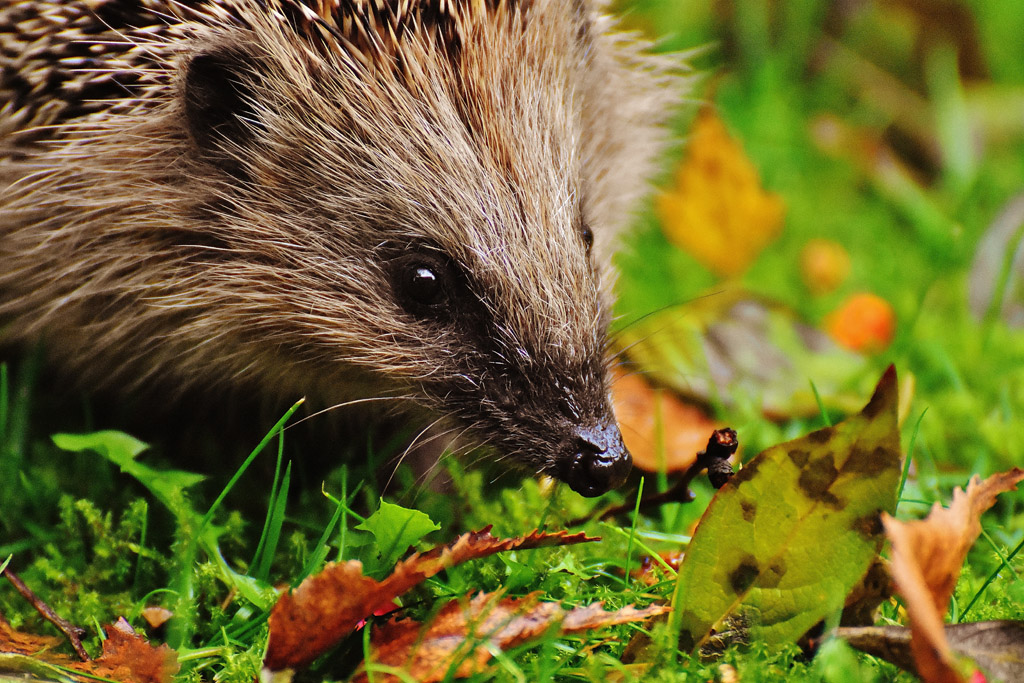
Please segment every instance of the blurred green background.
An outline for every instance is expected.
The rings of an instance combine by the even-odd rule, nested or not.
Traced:
[[[745,270],[732,278],[717,273],[665,236],[656,197],[620,259],[620,325],[628,330],[630,322],[738,288],[782,305],[796,318],[818,328],[852,294],[868,292],[889,303],[896,322],[894,339],[864,354],[863,366],[836,369],[841,378],[810,377],[818,386],[863,387],[851,374],[875,379],[886,364],[895,363],[904,380],[912,375],[915,391],[907,416],[911,426],[920,420],[913,467],[918,486],[934,495],[947,484],[962,482],[970,472],[988,472],[1024,462],[1024,296],[1021,240],[1024,212],[1024,3],[995,0],[842,0],[814,2],[655,0],[618,0],[626,25],[653,38],[663,50],[686,53],[695,73],[692,99],[683,104],[677,127],[682,140],[660,184],[664,192],[676,192],[671,165],[685,162],[693,119],[699,110],[714,111],[757,169],[765,191],[780,196],[786,211],[780,232]],[[815,291],[800,268],[803,251],[814,237],[836,242],[849,258],[849,275],[828,291]],[[746,446],[756,450],[800,429],[772,428],[743,407],[743,397],[732,396],[720,413],[746,436]],[[671,370],[684,377],[688,368],[647,367],[637,359],[641,369],[662,379]],[[673,344],[648,327],[644,344]]]

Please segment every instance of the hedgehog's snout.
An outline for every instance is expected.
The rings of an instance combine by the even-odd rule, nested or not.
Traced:
[[[613,422],[602,422],[578,428],[575,440],[571,442],[570,448],[561,478],[576,492],[589,497],[600,495],[621,485],[627,477],[632,467],[632,458],[624,443],[618,426]]]

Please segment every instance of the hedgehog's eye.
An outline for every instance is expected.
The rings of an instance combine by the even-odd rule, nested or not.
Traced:
[[[594,241],[594,235],[592,229],[588,226],[584,225],[582,232],[582,236],[588,255],[592,249]]]
[[[439,275],[429,266],[425,264],[418,264],[409,268],[406,276],[407,280],[405,284],[406,294],[420,305],[429,306],[437,304],[443,292]]]
[[[449,267],[442,260],[431,255],[418,254],[403,256],[392,262],[392,275],[396,296],[401,306],[408,312],[419,317],[435,315],[443,310],[451,287]]]

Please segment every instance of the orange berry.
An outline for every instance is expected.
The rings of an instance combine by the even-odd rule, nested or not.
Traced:
[[[884,350],[891,342],[894,336],[896,323],[894,310],[887,301],[876,295],[868,293],[859,293],[851,296],[836,310],[825,318],[825,330],[838,344],[855,351],[872,353]]]
[[[836,242],[824,239],[812,239],[805,244],[800,255],[800,264],[802,279],[810,291],[815,294],[826,294],[835,290],[848,276],[850,272],[850,258],[843,246]]]

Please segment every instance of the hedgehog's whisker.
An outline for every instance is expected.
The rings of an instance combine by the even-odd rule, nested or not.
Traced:
[[[624,333],[634,326],[651,317],[670,309],[688,304],[708,298],[724,294],[723,290],[719,290],[696,297],[679,300],[662,306],[641,315],[635,319],[630,321],[614,331],[609,333],[608,340],[609,344],[613,343]],[[646,336],[644,340],[658,333],[662,332],[668,323],[653,331]],[[629,348],[631,348],[642,339],[626,348],[618,353],[622,353]],[[683,315],[681,311],[679,315]]]
[[[441,416],[429,423],[413,438],[400,456],[395,460],[395,464],[387,481],[382,488],[382,491],[386,491],[397,473],[398,469],[412,451],[418,444],[421,438],[442,421],[446,419],[445,416]],[[431,435],[421,443],[424,446],[433,442],[451,432],[452,428]]]
[[[285,430],[289,429],[331,411],[360,404],[375,402],[409,400],[405,397],[397,396],[378,396],[374,397],[361,398],[334,404],[302,418],[285,427]]]
[[[413,491],[413,496],[409,504],[413,506],[419,495],[425,488],[426,483],[434,477],[444,458],[449,457],[459,457],[464,453],[476,448],[478,444],[472,443],[459,445],[455,450],[450,451],[446,449],[438,458],[417,477]],[[459,439],[468,431],[472,430],[472,426],[466,426],[449,439],[449,443],[458,443]],[[457,430],[456,426],[440,433],[437,437],[447,437]]]

